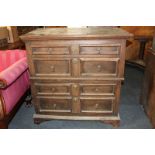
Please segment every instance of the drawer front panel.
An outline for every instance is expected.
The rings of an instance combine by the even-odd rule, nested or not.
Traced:
[[[35,74],[38,76],[70,76],[71,74],[70,67],[71,69],[70,64],[70,60],[68,59],[64,60],[66,59],[49,59],[51,60],[44,58],[46,59],[41,59],[35,58],[37,59],[33,59],[35,71]]]
[[[81,76],[117,76],[117,72],[118,60],[120,59],[116,58],[90,58],[92,59],[88,58],[80,58],[81,62],[81,66],[80,70],[81,72]]]
[[[109,55],[119,55],[120,53],[120,46],[116,45],[84,45],[80,46],[80,54],[89,54],[87,55],[91,54],[89,55],[93,54],[97,54],[104,55],[104,54]]]
[[[37,100],[39,104],[40,110],[40,112],[61,112],[59,113],[64,112],[71,112],[71,99],[62,97],[37,97]]]
[[[64,83],[59,84],[43,83],[35,83],[35,84],[37,91],[37,95],[71,95],[71,90],[70,86],[71,88],[70,84],[62,84]]]
[[[87,98],[83,98],[80,100],[81,106],[81,112],[84,113],[88,113],[86,112],[93,113],[112,113],[113,111],[113,98],[101,98],[103,99],[99,98],[93,98],[95,99],[91,98],[92,99]]]
[[[70,51],[70,47],[64,46],[60,46],[60,47],[55,46],[53,47],[32,47],[32,52],[34,55],[37,54],[42,54],[57,55],[67,55],[71,53]]]
[[[84,84],[80,85],[81,87],[81,95],[115,95],[115,92],[116,84]]]

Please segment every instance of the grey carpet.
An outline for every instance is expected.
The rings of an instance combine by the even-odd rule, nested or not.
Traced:
[[[145,114],[140,104],[139,103],[140,92],[143,78],[143,72],[140,71],[134,68],[128,67],[126,67],[125,72],[125,81],[123,87],[122,85],[121,97],[120,114],[121,120],[120,129],[148,129],[152,128],[149,120]],[[54,120],[46,122],[44,122],[39,125],[34,124],[33,121],[32,117],[34,112],[34,108],[26,108],[24,103],[10,123],[9,126],[10,129],[113,129],[112,125],[105,124],[99,121],[68,121]]]

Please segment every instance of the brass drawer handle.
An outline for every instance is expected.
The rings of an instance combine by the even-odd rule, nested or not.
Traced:
[[[97,104],[95,104],[95,108],[98,108],[99,105]]]
[[[51,90],[53,92],[57,91],[55,90],[57,89],[53,87]]]
[[[50,55],[52,52],[52,48],[48,48],[48,50],[47,50]]]
[[[56,104],[53,104],[53,109],[56,109]]]
[[[78,59],[77,58],[73,58],[72,62],[75,64],[79,63],[78,62]]]
[[[99,47],[98,46],[97,51],[100,51],[102,49]]]
[[[102,67],[101,65],[97,65],[97,70],[100,71],[101,71]]]
[[[56,71],[55,70],[55,68],[52,64],[52,66],[50,66],[52,72]]]
[[[97,88],[95,88],[95,92],[98,92],[100,90]]]

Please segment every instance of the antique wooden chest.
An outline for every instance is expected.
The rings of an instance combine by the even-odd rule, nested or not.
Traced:
[[[119,28],[49,28],[45,29],[37,29],[20,37],[25,41],[31,78],[31,86],[33,101],[35,109],[34,119],[35,123],[39,123],[42,121],[55,119],[84,120],[98,120],[112,124],[115,126],[119,125],[120,120],[119,113],[119,106],[121,82],[124,78],[124,68],[125,58],[126,40],[133,35]]]

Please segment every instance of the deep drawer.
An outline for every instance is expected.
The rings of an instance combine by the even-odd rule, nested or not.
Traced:
[[[82,98],[80,99],[81,107],[81,112],[84,113],[112,113],[113,111],[113,103],[115,98],[114,97],[104,98],[90,98],[84,97],[86,98]]]
[[[39,105],[40,112],[44,113],[49,112],[49,113],[52,112],[71,112],[71,98],[67,97],[69,98],[65,97],[46,97],[48,96],[44,97],[42,96],[40,97],[41,96],[37,97],[37,101]]]
[[[81,64],[80,70],[81,74],[81,76],[117,76],[117,70],[119,58],[80,58]]]
[[[69,76],[71,75],[71,71],[70,68],[71,70],[70,59],[68,58],[69,59],[65,58],[67,59],[61,58],[63,59],[59,58],[59,59],[54,58],[56,59],[52,59],[50,58],[47,57],[43,58],[33,58],[34,67],[36,76]]]
[[[55,84],[49,83],[35,83],[35,86],[37,90],[37,95],[70,95],[71,93],[71,88],[70,84],[68,84],[60,83],[62,84],[58,83],[53,83]]]

